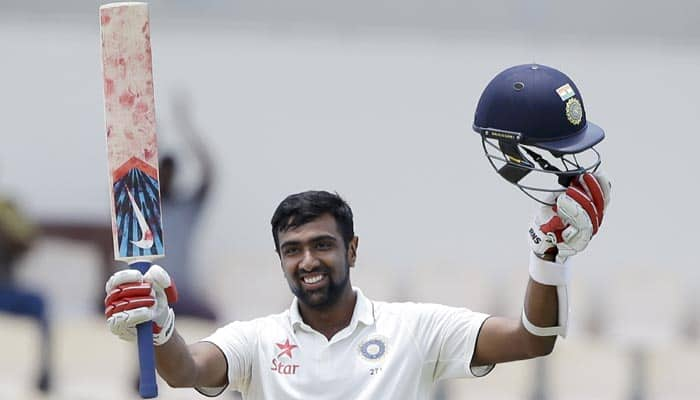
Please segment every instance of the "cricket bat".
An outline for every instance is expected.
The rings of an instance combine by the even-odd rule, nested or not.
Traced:
[[[99,10],[101,32],[102,64],[104,79],[104,101],[112,228],[115,260],[127,262],[133,268],[145,273],[151,265],[153,260],[164,256],[164,247],[160,199],[155,111],[148,7],[147,3],[123,2],[103,5]],[[152,340],[152,322],[137,325],[140,372],[139,391],[143,399],[157,397],[154,350]]]

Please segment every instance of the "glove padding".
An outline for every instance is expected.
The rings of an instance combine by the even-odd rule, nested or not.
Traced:
[[[553,194],[548,200],[553,202],[556,197],[556,205],[539,207],[529,230],[531,250],[539,256],[546,254],[555,254],[557,262],[562,263],[569,257],[585,249],[591,239],[597,232],[602,223],[605,210],[610,202],[611,183],[602,172],[583,174],[573,180],[566,192],[557,196]]]
[[[110,331],[124,340],[134,341],[137,335],[136,326],[141,323],[153,320],[153,341],[155,345],[161,345],[168,341],[174,329],[174,312],[168,305],[177,302],[177,290],[174,282],[163,268],[157,265],[152,265],[144,276],[140,271],[134,269],[119,271],[110,277],[105,287],[107,295],[105,299],[105,314]]]

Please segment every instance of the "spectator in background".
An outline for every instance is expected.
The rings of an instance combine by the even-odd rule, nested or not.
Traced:
[[[77,220],[53,219],[46,219],[39,221],[40,234],[42,238],[67,240],[93,247],[98,252],[100,259],[100,275],[106,279],[117,270],[114,261],[113,242],[111,226],[108,220],[100,222]],[[95,299],[95,308],[102,315],[104,305],[101,297]],[[100,289],[97,293],[101,293],[102,285],[98,280]]]
[[[161,157],[159,169],[161,198],[163,211],[165,244],[165,258],[161,263],[178,284],[179,298],[174,310],[179,314],[211,321],[216,321],[216,314],[207,302],[192,284],[195,280],[190,274],[190,266],[194,264],[190,258],[189,252],[193,245],[193,238],[211,186],[213,171],[211,158],[191,119],[191,109],[184,94],[175,95],[173,108],[176,128],[186,141],[187,146],[194,154],[201,169],[201,175],[194,191],[186,193],[177,190],[174,184],[176,177],[181,176],[179,158],[169,153]]]
[[[37,389],[43,392],[48,392],[51,385],[50,361],[51,357],[51,331],[46,308],[46,301],[40,293],[20,287],[15,280],[15,270],[21,257],[29,250],[38,232],[36,225],[20,212],[13,202],[5,198],[0,198],[0,312],[5,312],[16,315],[29,317],[37,321],[40,334],[40,349],[39,372],[36,385]]]

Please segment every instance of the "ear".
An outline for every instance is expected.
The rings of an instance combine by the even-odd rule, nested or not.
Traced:
[[[349,243],[347,252],[347,256],[348,262],[350,267],[354,267],[357,257],[357,248],[359,244],[359,237],[355,236],[354,236]]]

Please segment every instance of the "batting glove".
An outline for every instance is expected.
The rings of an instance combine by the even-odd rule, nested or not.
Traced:
[[[557,196],[555,206],[544,206],[538,209],[529,230],[530,242],[530,247],[536,255],[552,254],[556,255],[556,261],[562,263],[569,257],[585,249],[593,236],[597,233],[603,219],[604,212],[610,201],[611,184],[607,177],[601,172],[583,174],[573,180],[566,192]]]
[[[133,341],[137,338],[136,326],[144,322],[153,321],[153,343],[157,346],[166,343],[170,338],[174,330],[174,312],[168,305],[177,301],[177,290],[174,282],[163,268],[157,265],[152,265],[145,275],[134,269],[119,271],[110,277],[105,287],[107,295],[105,299],[105,314],[110,331],[124,340]]]

